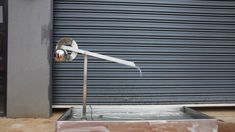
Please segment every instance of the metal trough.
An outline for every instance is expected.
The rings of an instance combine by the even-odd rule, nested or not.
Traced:
[[[135,131],[139,132],[142,130],[148,132],[166,132],[164,131],[173,132],[217,132],[218,127],[217,120],[211,117],[187,107],[168,106],[164,108],[165,107],[151,106],[95,106],[87,108],[87,119],[85,120],[82,119],[82,108],[71,108],[60,117],[57,122],[57,131],[60,132],[74,132],[72,131],[81,132],[135,132]]]

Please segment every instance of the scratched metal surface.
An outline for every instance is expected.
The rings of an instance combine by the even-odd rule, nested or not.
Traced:
[[[106,107],[99,107],[96,106],[92,107],[88,107],[87,110],[87,121],[124,121],[139,120],[137,121],[144,120],[176,120],[197,119],[212,119],[212,118],[199,112],[195,111],[192,109],[184,107],[179,107],[153,108],[149,107],[133,106],[125,107],[127,106]],[[81,121],[82,114],[82,109],[80,108],[71,108],[58,120],[61,121]]]

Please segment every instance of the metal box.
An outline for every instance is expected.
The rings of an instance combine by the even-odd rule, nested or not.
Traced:
[[[143,106],[98,106],[88,107],[86,120],[81,119],[82,108],[71,108],[60,117],[57,122],[57,131],[60,132],[113,132],[136,132],[134,131],[159,132],[163,131],[176,132],[188,132],[186,131],[192,132],[196,131],[217,132],[218,129],[217,120],[211,117],[187,107],[167,106],[162,107],[160,106]]]

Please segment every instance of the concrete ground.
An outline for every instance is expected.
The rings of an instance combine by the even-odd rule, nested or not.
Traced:
[[[55,123],[58,118],[62,115],[63,111],[54,111],[52,117],[48,118],[49,119],[45,118],[46,119],[42,118],[12,118],[0,117],[0,132],[55,132]]]
[[[55,123],[56,121],[61,115],[65,110],[54,110],[53,115],[52,117],[47,119],[37,118],[15,118],[17,119],[1,117],[0,120],[0,132],[54,132],[55,130]],[[197,110],[221,120],[225,121],[226,122],[235,123],[235,107],[231,108],[196,108]]]

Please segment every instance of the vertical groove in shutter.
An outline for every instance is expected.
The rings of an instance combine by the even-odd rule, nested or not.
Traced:
[[[54,46],[59,38],[65,36],[74,38],[78,43],[80,48],[136,62],[142,68],[143,74],[142,78],[139,77],[138,71],[121,65],[89,57],[88,84],[88,102],[91,104],[165,104],[210,103],[235,103],[235,1],[202,1],[196,0],[192,1],[182,0],[177,1],[171,0],[118,0],[54,0]],[[81,55],[75,61],[59,63],[53,62],[53,105],[62,105],[81,104],[82,94],[83,59]]]

